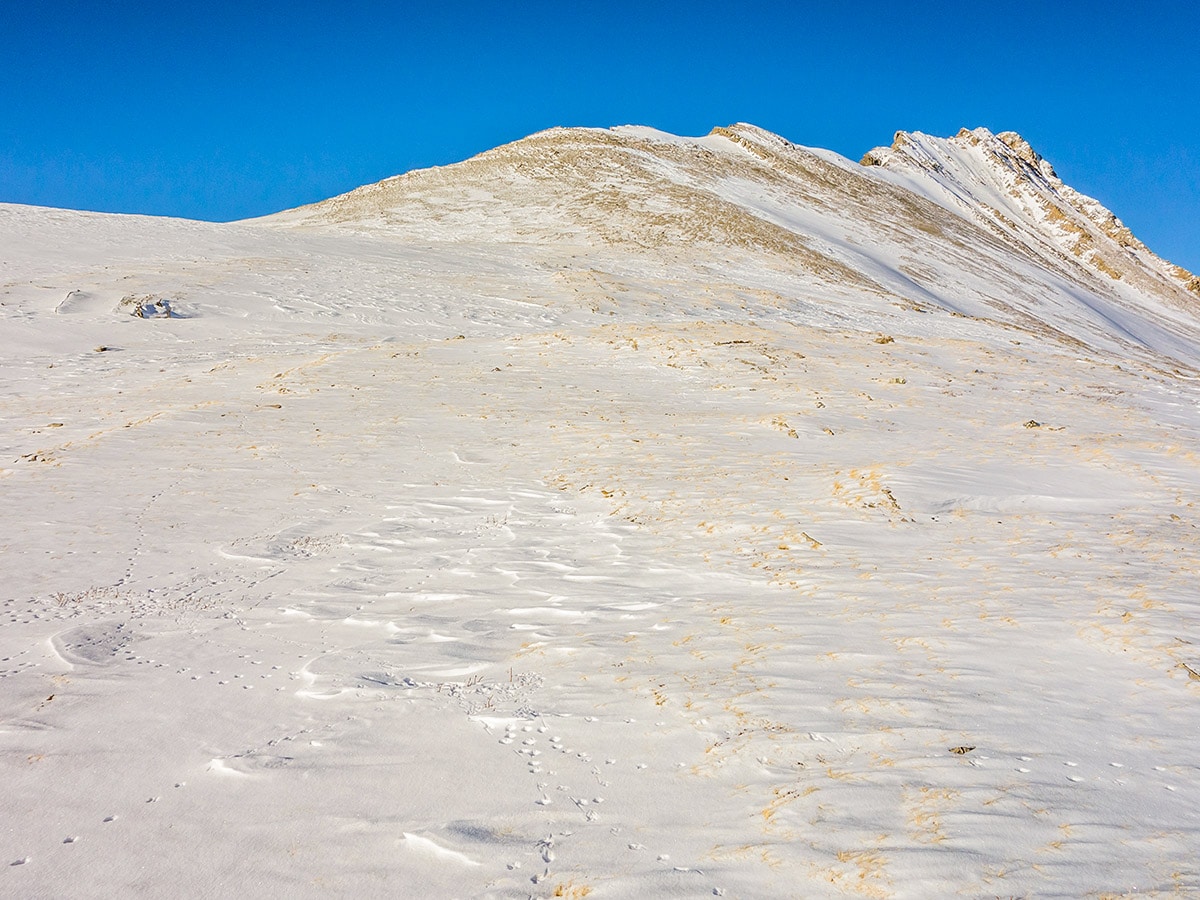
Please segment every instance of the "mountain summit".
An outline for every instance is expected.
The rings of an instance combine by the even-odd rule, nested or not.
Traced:
[[[1027,248],[1051,266],[1061,263],[1065,254],[1109,279],[1129,281],[1166,299],[1177,298],[1180,285],[1200,299],[1200,278],[1157,257],[1107,208],[1063,183],[1049,163],[1015,132],[992,133],[984,128],[963,129],[953,138],[941,139],[918,133],[898,132],[891,147],[874,149],[864,156],[862,163],[913,177],[913,186],[949,208],[957,210]]]

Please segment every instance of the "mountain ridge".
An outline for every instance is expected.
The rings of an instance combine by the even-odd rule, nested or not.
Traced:
[[[883,300],[901,308],[935,309],[1061,332],[1067,340],[1138,345],[1188,361],[1200,347],[1200,279],[1153,254],[1107,208],[1062,183],[1051,166],[1014,132],[962,131],[951,139],[898,131],[893,147],[872,149],[859,164],[830,151],[804,147],[756,126],[741,122],[692,139],[637,126],[549,129],[451,165],[401,174],[313,204],[254,221],[269,227],[333,228],[406,242],[431,241],[543,245],[606,257],[608,269],[627,267],[630,254],[649,266],[706,269],[713,259],[735,259],[769,273],[782,291],[823,293],[835,302],[853,294],[857,301]]]
[[[956,205],[978,220],[1022,236],[1046,241],[1115,281],[1131,277],[1137,282],[1164,280],[1171,288],[1180,286],[1200,298],[1200,279],[1187,270],[1157,256],[1109,209],[1063,182],[1050,163],[1016,132],[1008,131],[995,134],[985,128],[962,129],[952,138],[937,138],[917,132],[897,132],[892,146],[872,149],[862,158],[862,164],[900,171],[921,172],[945,191]],[[998,201],[994,206],[980,200],[979,191],[985,179],[993,182],[985,187],[997,189]],[[973,156],[984,165],[969,166]]]

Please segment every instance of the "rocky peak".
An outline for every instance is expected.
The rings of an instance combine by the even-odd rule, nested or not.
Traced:
[[[1050,163],[1037,153],[1027,141],[1017,133],[1013,131],[1006,131],[995,135],[996,140],[1008,147],[1017,157],[1036,169],[1048,178],[1057,179],[1057,175]]]
[[[1114,214],[1095,199],[1079,193],[1061,180],[1052,165],[1015,131],[994,133],[983,127],[961,130],[952,138],[937,138],[917,132],[897,132],[891,146],[872,149],[862,158],[862,165],[885,168],[929,184],[927,193],[944,206],[1038,252],[1046,262],[1058,266],[1064,261],[1084,266],[1091,274],[1179,296],[1179,289],[1200,295],[1200,280],[1182,268],[1163,261],[1144,246]]]

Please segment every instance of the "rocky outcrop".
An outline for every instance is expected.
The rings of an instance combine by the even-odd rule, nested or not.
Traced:
[[[1122,281],[1155,295],[1171,305],[1192,305],[1197,277],[1183,268],[1164,261],[1138,240],[1121,220],[1098,201],[1075,190],[1060,179],[1053,167],[1019,133],[1008,131],[995,134],[984,128],[962,129],[955,137],[941,139],[918,133],[898,132],[891,146],[873,149],[864,156],[863,165],[882,167],[930,182],[930,192],[944,205],[985,224],[994,231],[1027,246],[1056,268],[1072,258],[1093,276]]]

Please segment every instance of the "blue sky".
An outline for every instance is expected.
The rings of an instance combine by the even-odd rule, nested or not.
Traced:
[[[225,220],[262,214],[313,201],[416,167],[448,163],[552,125],[646,124],[681,134],[703,134],[716,125],[748,120],[804,145],[826,147],[856,159],[900,129],[948,135],[963,126],[1020,131],[1066,181],[1105,203],[1158,253],[1200,272],[1200,9],[1192,3],[959,2],[685,3],[391,3],[345,2],[73,3],[0,0],[0,201]]]

